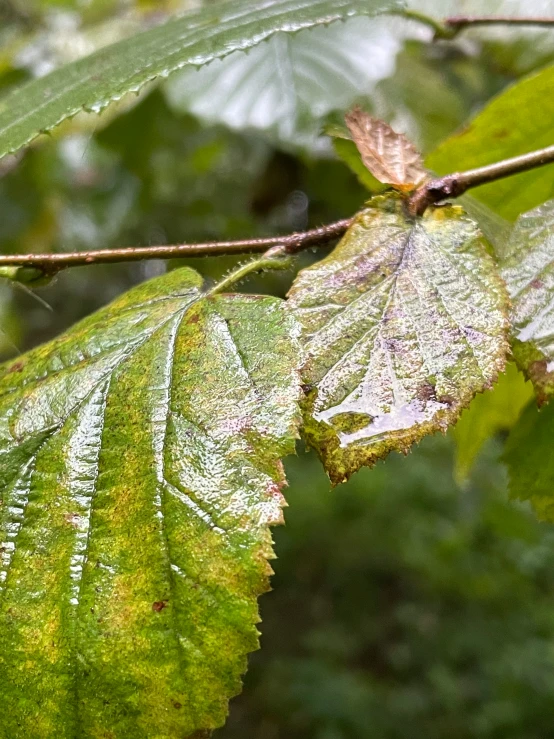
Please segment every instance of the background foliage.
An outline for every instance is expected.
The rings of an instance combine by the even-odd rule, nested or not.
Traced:
[[[505,433],[518,419],[505,394],[524,407],[529,390],[512,370],[508,385],[478,397],[483,448],[475,450],[474,435],[466,432],[473,407],[450,438],[430,438],[405,459],[393,457],[332,491],[312,455],[290,460],[287,527],[276,532],[275,592],[262,598],[262,651],[252,658],[244,694],[232,702],[230,723],[215,736],[260,739],[394,739],[402,737],[537,739],[551,732],[554,709],[554,527],[537,523],[527,504],[509,500],[504,462],[518,450],[516,433],[504,452]],[[363,186],[341,163],[320,130],[355,100],[409,134],[427,154],[501,92],[503,137],[482,113],[475,128],[443,144],[428,160],[439,172],[474,165],[481,150],[494,159],[547,143],[554,124],[554,107],[546,96],[554,59],[554,32],[496,29],[465,32],[455,42],[431,43],[430,30],[398,17],[354,20],[260,45],[248,55],[234,54],[199,71],[189,69],[110,108],[100,116],[82,114],[21,155],[0,160],[0,246],[1,252],[62,250],[268,235],[316,225],[352,214],[368,195]],[[61,0],[0,0],[0,97],[15,85],[187,8],[184,1]],[[50,338],[134,284],[167,269],[165,263],[71,269],[39,293],[54,309],[50,312],[24,292],[0,285],[1,348],[5,357]],[[474,193],[509,220],[550,195],[552,176],[541,170],[526,175],[528,203],[508,195],[497,201],[485,188]],[[487,12],[553,13],[552,1],[488,3]],[[481,2],[443,3],[425,0],[412,6],[440,17],[452,11],[484,12]],[[290,282],[289,274],[250,279],[242,288],[283,295]],[[227,272],[235,258],[189,261],[210,279]],[[263,78],[275,60],[294,60],[295,79]],[[546,475],[537,494],[548,497],[552,479]],[[528,427],[535,422],[534,408],[523,418]]]

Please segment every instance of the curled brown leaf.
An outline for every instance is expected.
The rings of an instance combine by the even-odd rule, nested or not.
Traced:
[[[410,191],[427,177],[427,171],[423,164],[422,157],[415,147],[404,135],[397,133],[385,122],[373,117],[358,107],[345,114],[345,122],[360,153],[364,164],[371,174],[384,184],[389,184],[402,191]]]

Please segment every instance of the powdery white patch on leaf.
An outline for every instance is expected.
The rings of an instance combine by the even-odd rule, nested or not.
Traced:
[[[318,451],[333,483],[342,482],[363,465],[372,465],[393,450],[404,451],[425,435],[448,427],[476,393],[490,387],[506,363],[508,298],[478,229],[458,205],[429,209],[422,218],[407,218],[400,194],[373,197],[336,248],[326,259],[300,272],[289,293],[289,305],[302,325],[307,358],[303,373],[306,394],[304,432],[308,443]]]

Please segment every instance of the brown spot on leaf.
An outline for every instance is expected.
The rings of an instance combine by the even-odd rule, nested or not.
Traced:
[[[418,387],[416,395],[419,400],[425,401],[432,400],[436,399],[435,389],[432,385],[428,383],[424,383]]]
[[[542,279],[536,278],[530,284],[531,287],[536,289],[540,289],[544,287],[544,283]]]
[[[24,362],[23,361],[19,361],[15,363],[6,371],[9,373],[18,372],[22,371],[22,370],[24,366]]]
[[[180,702],[176,701],[172,701],[174,708],[179,709],[183,708],[182,707],[182,704]]]
[[[535,378],[543,376],[547,374],[547,364],[546,360],[538,360],[531,363],[529,367],[529,374],[531,378]]]
[[[168,604],[168,600],[160,600],[162,601],[157,601],[153,603],[152,608],[152,610],[156,612],[160,612],[165,608],[166,608]]]

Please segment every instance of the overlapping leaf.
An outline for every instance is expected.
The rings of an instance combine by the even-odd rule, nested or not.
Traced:
[[[554,123],[554,64],[517,82],[491,101],[467,126],[441,144],[426,160],[427,165],[441,175],[493,163],[552,144]],[[479,187],[473,191],[473,195],[505,218],[513,221],[519,214],[536,206],[554,196],[553,165],[513,176]],[[530,111],[540,111],[536,116]]]
[[[345,121],[362,158],[363,163],[372,175],[382,183],[389,184],[401,190],[408,190],[412,189],[425,178],[427,174],[420,154],[412,143],[403,135],[396,132],[385,122],[373,117],[358,107],[346,114]]]
[[[257,595],[267,590],[272,548],[268,525],[281,521],[283,474],[280,457],[293,451],[298,421],[298,326],[276,297],[203,294],[199,275],[185,268],[139,286],[62,337],[3,367],[0,376],[0,646],[2,734],[14,739],[110,737],[114,739],[199,736],[224,722],[228,697],[238,692],[247,652],[257,648]]]
[[[290,306],[303,326],[307,357],[303,375],[307,394],[305,428],[307,440],[319,453],[333,482],[341,482],[363,465],[371,465],[392,450],[407,451],[412,443],[454,421],[476,393],[490,386],[504,366],[507,347],[507,296],[478,230],[458,206],[429,209],[421,219],[410,220],[405,214],[401,196],[391,194],[374,197],[330,256],[300,273],[290,292]]]
[[[99,111],[128,92],[139,90],[145,83],[189,65],[200,66],[239,50],[247,50],[280,31],[290,33],[358,15],[370,15],[402,7],[400,0],[265,0],[255,3],[250,0],[232,0],[209,6],[104,48],[87,57],[65,66],[40,79],[28,83],[4,98],[0,104],[0,157],[25,145],[40,133],[49,130],[81,110]]]
[[[540,402],[550,399],[554,393],[554,200],[551,200],[521,216],[516,223],[505,251],[501,256],[502,275],[506,281],[513,305],[511,319],[514,344],[513,350],[517,363],[534,385]]]
[[[455,475],[458,481],[462,482],[469,474],[476,458],[485,442],[500,432],[510,430],[516,423],[523,409],[533,397],[532,387],[511,362],[491,390],[476,396],[468,409],[464,412],[452,431],[456,444]]]

